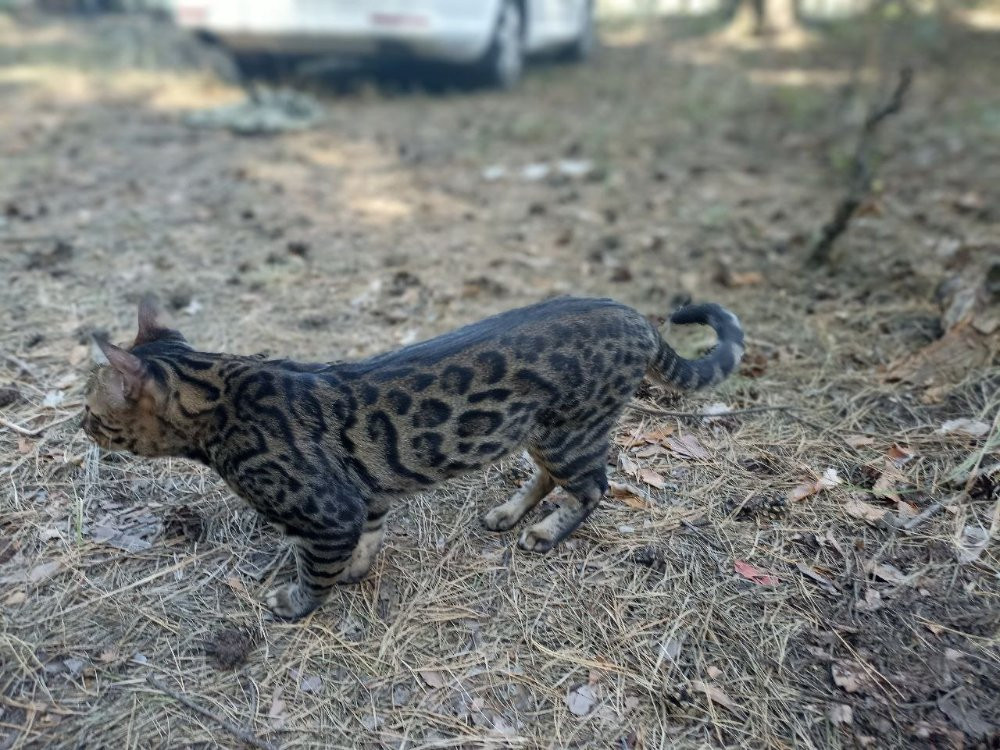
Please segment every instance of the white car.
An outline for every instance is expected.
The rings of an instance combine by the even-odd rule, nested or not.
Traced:
[[[172,10],[176,23],[217,40],[238,55],[275,53],[361,59],[415,59],[472,66],[483,80],[506,88],[519,79],[527,55],[552,52],[576,59],[587,58],[594,46],[593,0],[174,0]]]

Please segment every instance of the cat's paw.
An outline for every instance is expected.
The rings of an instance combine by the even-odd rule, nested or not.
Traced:
[[[265,603],[272,612],[281,619],[294,620],[302,617],[315,609],[318,603],[302,595],[298,585],[293,582],[271,590],[265,597]]]
[[[541,524],[537,524],[524,530],[520,536],[518,541],[518,545],[521,549],[538,553],[547,553],[556,545],[556,541],[552,537],[550,531]]]
[[[517,513],[514,509],[508,508],[506,503],[493,508],[483,516],[482,522],[486,529],[496,532],[508,531],[520,521],[524,513]]]

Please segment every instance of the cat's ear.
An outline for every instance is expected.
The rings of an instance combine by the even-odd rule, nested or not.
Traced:
[[[122,395],[127,399],[134,401],[138,398],[148,377],[147,369],[141,359],[133,354],[108,342],[94,338],[95,342],[106,359],[109,366],[117,372],[122,378]]]
[[[102,345],[103,339],[95,335],[96,336],[91,336],[91,344],[90,351],[93,364],[99,367],[109,366],[110,362],[102,349]]]
[[[157,340],[167,334],[172,334],[176,336],[180,336],[179,332],[174,329],[173,324],[153,294],[146,294],[140,300],[138,310],[138,331],[133,347]]]

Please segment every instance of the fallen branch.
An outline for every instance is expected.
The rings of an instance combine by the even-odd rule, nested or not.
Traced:
[[[795,408],[787,405],[773,406],[763,406],[732,410],[715,414],[663,410],[646,407],[631,403],[627,405],[628,409],[652,416],[659,416],[681,418],[717,418],[772,411],[789,411]]]
[[[36,429],[30,429],[11,422],[0,416],[0,427],[4,427],[24,436],[35,438],[39,437],[51,428],[58,425],[79,417],[79,414],[72,412]]]
[[[847,228],[855,212],[870,192],[874,176],[871,161],[871,148],[878,126],[888,117],[900,111],[913,79],[913,70],[909,67],[904,67],[900,71],[897,86],[887,101],[879,105],[873,104],[863,124],[851,162],[851,175],[846,193],[836,207],[832,218],[823,227],[820,235],[812,249],[809,261],[812,265],[824,265],[828,260],[834,242]]]
[[[23,436],[30,437],[39,437],[42,433],[43,430],[33,430],[25,428],[15,423],[9,421],[2,417],[0,417],[0,426],[4,427]]]
[[[147,680],[153,687],[178,701],[203,717],[211,719],[232,735],[245,743],[264,750],[278,750],[277,746],[260,738],[226,719],[202,707],[158,681],[151,675],[147,675]]]

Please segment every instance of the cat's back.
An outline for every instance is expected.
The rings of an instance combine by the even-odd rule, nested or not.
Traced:
[[[454,357],[477,351],[523,349],[541,350],[573,341],[583,344],[590,340],[628,332],[640,333],[648,329],[645,319],[634,309],[608,298],[560,297],[500,313],[425,341],[338,368],[345,376],[393,377],[404,369],[437,366]]]

